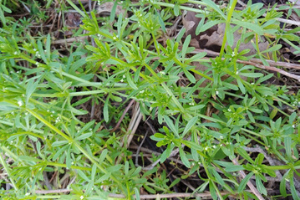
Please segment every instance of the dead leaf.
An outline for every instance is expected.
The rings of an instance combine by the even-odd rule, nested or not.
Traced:
[[[71,27],[78,27],[82,21],[81,22],[81,18],[80,14],[76,13],[67,13],[66,16],[66,26]]]
[[[225,29],[226,25],[224,23],[216,25],[197,35],[196,34],[195,32],[198,25],[201,19],[196,17],[196,13],[189,11],[188,11],[185,16],[184,15],[182,21],[186,31],[185,36],[190,35],[191,35],[192,41],[189,45],[196,48],[212,50],[213,51],[219,52],[221,48],[225,31]],[[245,49],[250,49],[250,51],[247,55],[252,55],[256,53],[256,51],[251,42],[240,44],[239,52]],[[241,37],[241,29],[239,29],[233,33],[234,41],[232,48],[235,48],[238,41]],[[258,45],[261,52],[265,50],[269,47],[269,43],[262,38]],[[234,27],[232,24],[232,28]]]
[[[104,3],[98,6],[97,10],[97,14],[100,14],[111,13],[112,10],[114,5],[114,2],[108,2]],[[127,17],[127,13],[125,13],[126,11],[121,7],[123,6],[117,5],[115,14],[117,15],[115,16],[119,16],[122,13],[123,16]]]

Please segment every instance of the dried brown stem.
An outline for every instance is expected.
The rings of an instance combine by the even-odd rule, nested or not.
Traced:
[[[253,194],[255,194],[258,199],[260,200],[264,200],[264,198],[262,196],[251,182],[250,179],[247,183],[248,186]],[[246,176],[246,173],[245,175],[244,171],[240,170],[239,173],[241,176],[243,180]],[[236,158],[231,161],[236,165],[239,165],[238,161],[236,159]]]
[[[131,100],[130,102],[124,111],[121,117],[114,128],[112,128],[114,129],[110,131],[113,132],[117,130],[119,128],[120,124],[124,118],[126,114],[131,107],[134,102],[134,100]]]

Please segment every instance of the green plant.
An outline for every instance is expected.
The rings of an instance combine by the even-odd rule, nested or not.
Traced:
[[[173,2],[141,1],[138,8],[129,1],[122,2],[123,9],[134,13],[128,18],[121,14],[116,17],[116,0],[109,20],[118,17],[114,27],[99,28],[99,23],[107,23],[107,18],[98,18],[93,11],[88,15],[69,0],[66,1],[83,16],[83,28],[96,44],[92,45],[85,41],[70,50],[68,57],[61,57],[58,51],[51,49],[51,35],[34,38],[29,35],[16,24],[11,28],[5,27],[1,28],[0,43],[1,58],[0,75],[0,139],[1,164],[6,172],[13,189],[2,193],[8,197],[15,194],[15,198],[32,199],[50,198],[77,199],[117,198],[113,194],[122,194],[128,199],[139,196],[141,186],[149,193],[170,193],[172,187],[178,183],[179,178],[171,183],[166,176],[166,171],[160,172],[159,165],[148,171],[134,165],[130,157],[132,153],[120,141],[130,133],[123,128],[119,133],[111,133],[101,126],[104,124],[111,127],[111,123],[118,120],[114,114],[119,111],[111,103],[123,105],[132,98],[139,103],[142,114],[158,121],[162,126],[158,133],[152,134],[151,139],[157,142],[156,146],[165,148],[161,155],[153,158],[163,163],[169,158],[173,151],[178,148],[180,159],[187,172],[180,177],[185,180],[194,173],[202,183],[194,192],[202,192],[208,189],[214,199],[223,199],[222,191],[237,195],[241,198],[254,197],[244,189],[251,177],[255,176],[257,189],[260,194],[268,195],[263,183],[270,177],[276,177],[275,170],[287,170],[280,184],[281,196],[287,196],[286,185],[290,187],[291,194],[296,200],[297,194],[293,178],[300,166],[298,149],[299,145],[299,114],[296,109],[300,101],[300,92],[294,95],[288,95],[286,87],[271,86],[266,83],[273,75],[256,68],[252,65],[239,63],[239,60],[249,60],[252,56],[247,56],[248,50],[239,51],[240,44],[253,39],[253,45],[257,51],[256,55],[264,65],[268,65],[266,52],[271,54],[274,60],[278,60],[279,40],[299,42],[299,37],[294,34],[298,29],[286,32],[281,29],[276,19],[283,14],[273,9],[266,11],[261,4],[250,5],[243,11],[234,10],[237,1],[231,1],[227,8],[222,9],[210,0]],[[209,59],[204,58],[205,53],[189,56],[194,49],[188,46],[192,37],[188,36],[181,42],[185,29],[181,31],[176,39],[167,39],[165,45],[158,42],[165,32],[165,22],[173,16],[179,14],[180,10],[189,10],[199,13],[202,19],[196,31],[200,33],[219,23],[226,23],[225,33],[219,57]],[[69,185],[71,195],[40,195],[34,192],[39,189],[51,189],[41,184],[44,179],[43,172],[65,174],[76,179],[76,183]],[[251,144],[257,144],[269,154],[273,155],[284,164],[271,166],[264,163],[266,157],[260,152],[254,160],[245,149]],[[101,105],[102,115],[99,121],[82,121],[78,118],[89,113],[80,106],[91,100],[93,106]],[[264,51],[259,50],[258,42],[263,35],[270,40],[270,47]],[[210,12],[182,6],[186,2],[206,5]],[[197,70],[193,62],[205,63],[208,71],[202,72]],[[233,35],[238,29],[243,33],[235,48]],[[242,170],[248,173],[240,183],[235,173]],[[285,104],[294,110],[290,114],[279,109]],[[183,86],[180,82],[183,75],[188,83]],[[215,112],[207,116],[207,108],[213,108]],[[8,165],[5,160],[8,156],[14,161]],[[199,87],[203,82],[209,80],[205,87]],[[229,24],[234,24],[237,28],[231,29]],[[203,76],[197,80],[194,74]],[[27,62],[27,67],[22,66],[22,62]],[[5,18],[0,12],[2,23]],[[170,8],[174,8],[174,13],[170,12]],[[260,18],[265,12],[266,18]],[[123,156],[121,162],[116,161]],[[229,76],[224,80],[224,75]]]

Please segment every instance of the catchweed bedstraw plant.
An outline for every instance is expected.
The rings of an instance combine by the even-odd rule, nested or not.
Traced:
[[[127,18],[120,14],[113,28],[100,28],[98,24],[104,22],[93,11],[89,17],[69,0],[70,5],[83,15],[83,27],[95,42],[95,46],[85,43],[72,52],[68,58],[60,58],[57,51],[52,51],[50,35],[38,39],[20,38],[21,34],[12,29],[1,32],[0,38],[1,64],[0,86],[1,158],[1,163],[13,187],[10,192],[2,191],[6,196],[13,195],[18,198],[36,199],[48,197],[35,194],[36,189],[51,189],[40,184],[44,181],[43,173],[63,175],[68,174],[76,181],[67,187],[74,189],[69,196],[49,195],[49,198],[76,199],[108,198],[108,193],[122,193],[129,199],[134,195],[139,196],[139,187],[143,187],[150,193],[162,192],[167,193],[171,192],[170,187],[178,182],[179,178],[168,186],[165,171],[158,175],[158,166],[149,171],[143,172],[141,168],[134,165],[127,149],[120,148],[120,142],[123,136],[101,128],[101,123],[80,121],[77,117],[88,113],[84,110],[78,109],[80,105],[93,98],[103,105],[103,122],[110,123],[114,116],[111,102],[120,102],[122,97],[135,100],[140,103],[141,112],[146,116],[150,116],[165,125],[151,137],[159,147],[165,147],[164,152],[158,158],[162,164],[169,157],[174,149],[178,147],[181,160],[188,173],[181,178],[189,178],[192,174],[197,173],[202,183],[196,190],[200,192],[209,190],[214,199],[222,199],[221,190],[251,198],[251,193],[245,191],[246,183],[254,175],[256,179],[256,187],[261,194],[267,195],[264,183],[269,176],[276,177],[275,170],[288,170],[284,176],[280,188],[282,195],[286,195],[286,178],[290,181],[289,185],[293,196],[297,195],[292,177],[300,167],[298,150],[300,126],[296,111],[289,114],[282,111],[283,116],[277,115],[277,105],[288,105],[295,109],[300,101],[300,93],[291,96],[286,94],[287,89],[263,84],[273,76],[256,70],[254,66],[240,64],[235,61],[249,59],[248,50],[239,51],[239,44],[250,38],[254,38],[256,47],[260,36],[267,35],[283,36],[275,18],[280,15],[273,10],[267,12],[269,22],[259,18],[262,12],[259,6],[249,6],[248,11],[234,11],[235,2],[230,2],[228,8],[222,10],[210,0],[200,1],[211,10],[210,14],[192,8],[210,21],[201,24],[207,28],[221,22],[238,25],[242,30],[242,37],[234,49],[232,45],[232,30],[227,27],[220,57],[209,60],[204,59],[205,53],[189,57],[193,49],[188,47],[191,37],[187,37],[181,42],[185,30],[181,30],[176,39],[168,39],[165,44],[157,42],[163,35],[166,18],[162,13],[168,11],[168,7],[191,10],[180,5],[183,1],[176,4],[154,1],[140,2],[141,8],[130,7],[130,2],[124,0],[123,7],[134,14]],[[279,166],[266,165],[264,156],[260,153],[255,160],[243,149],[252,143],[260,145],[269,154],[274,154],[283,164]],[[205,72],[198,72],[192,62],[203,62],[209,69]],[[244,169],[248,174],[240,183],[234,172]],[[275,55],[279,47],[275,41],[269,51]],[[120,165],[114,162],[123,152],[125,156]],[[239,166],[235,166],[231,161],[237,158],[243,158]],[[216,112],[209,115],[205,112],[211,106]],[[264,62],[264,53],[259,51],[257,56]],[[199,169],[204,169],[207,178],[200,176]],[[204,80],[210,80],[206,86],[199,87]],[[75,97],[83,97],[82,101],[74,102]],[[194,77],[195,73],[204,77],[198,80]],[[186,77],[186,84],[182,84],[180,77]],[[13,159],[13,163],[5,164],[7,158]],[[115,11],[112,10],[110,19],[114,19]],[[94,76],[99,77],[99,83],[93,80]],[[205,28],[201,27],[196,30],[201,33]],[[25,60],[28,67],[21,66]],[[227,79],[223,79],[223,75],[229,75]],[[9,33],[14,37],[5,37]]]

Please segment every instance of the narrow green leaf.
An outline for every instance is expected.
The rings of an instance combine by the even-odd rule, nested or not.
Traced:
[[[50,34],[47,35],[46,48],[46,56],[47,60],[49,60],[50,62],[51,48],[51,39]]]
[[[135,194],[135,198],[136,200],[140,200],[140,195],[139,191],[136,187],[134,188]]]
[[[158,20],[161,27],[164,33],[166,33],[165,23],[164,22],[162,18],[160,13],[156,10],[158,9],[155,9],[156,15],[158,16]],[[163,12],[162,10],[161,12]]]
[[[187,51],[187,49],[190,43],[191,37],[191,35],[188,35],[185,40],[183,44],[181,53],[182,55],[181,56],[183,60],[185,57],[185,55]]]
[[[92,132],[88,132],[90,133],[83,134],[76,138],[74,139],[78,141],[83,140],[90,137],[93,133]]]
[[[100,165],[101,165],[105,158],[108,152],[108,150],[106,149],[104,149],[101,154],[99,158],[99,161],[98,161]]]
[[[238,188],[238,193],[241,193],[244,189],[246,186],[246,185],[252,176],[253,174],[253,172],[250,172],[241,182]]]
[[[295,119],[296,119],[297,115],[296,112],[294,112],[290,115],[289,120],[289,124],[293,124]]]
[[[130,73],[129,72],[128,70],[126,74],[127,81],[129,85],[129,86],[135,90],[139,89],[137,87],[133,81],[133,80]]]
[[[195,77],[193,77],[195,76],[191,74],[187,69],[183,68],[183,71],[186,76],[189,80],[190,81],[193,83],[197,82],[196,81]]]
[[[103,111],[104,118],[105,122],[108,122],[109,120],[108,103],[109,105],[109,96],[107,96],[107,97],[104,104]]]
[[[164,118],[166,123],[173,133],[178,137],[179,137],[178,132],[178,131],[175,127],[172,120],[167,116],[165,114]]]
[[[266,49],[267,50],[260,52],[263,53],[264,53],[276,51],[280,49],[281,49],[282,45],[280,44],[276,44],[278,45],[275,45],[270,48]]]
[[[209,21],[203,25],[201,27],[199,22],[199,26],[198,24],[196,31],[196,35],[200,34],[200,33],[205,31],[210,28],[218,24],[219,24],[223,22],[220,20],[212,20],[214,21]]]
[[[245,94],[246,92],[245,88],[240,79],[236,79],[239,87],[242,93]]]
[[[212,180],[209,180],[209,190],[211,195],[213,199],[213,200],[217,200],[218,198],[217,193],[213,184]]]
[[[284,144],[286,153],[288,158],[291,159],[292,153],[292,139],[291,137],[293,136],[287,135],[288,136],[284,137]]]
[[[90,182],[90,180],[81,170],[77,170],[78,175],[85,180],[85,181]]]
[[[92,180],[92,182],[94,182],[96,174],[96,170],[97,168],[96,164],[93,164],[91,176]]]
[[[113,22],[115,18],[116,10],[117,6],[119,1],[115,1],[113,5],[112,9],[110,13],[110,22]]]
[[[67,169],[70,169],[72,164],[70,163],[72,163],[71,154],[71,145],[70,145],[66,153],[66,163]]]
[[[300,200],[300,196],[299,198],[298,193],[295,187],[295,186],[293,178],[290,180],[290,187],[293,199],[296,200]]]
[[[180,157],[184,165],[188,168],[190,168],[190,162],[188,160],[184,151],[181,147],[179,147],[179,151]]]
[[[257,175],[255,175],[256,180],[256,184],[258,191],[262,194],[267,195],[267,193],[266,189],[263,184],[261,178]]]
[[[69,142],[65,140],[63,141],[57,141],[53,142],[51,146],[54,147],[62,146],[63,145],[68,143]]]
[[[180,9],[178,4],[176,4],[173,9],[174,9],[174,12],[175,16],[179,16],[180,12]]]
[[[183,138],[188,131],[195,125],[198,120],[198,117],[194,117],[190,120],[189,121],[185,127],[185,128],[181,136]]]
[[[220,14],[223,19],[226,19],[226,17],[219,7],[212,1],[210,0],[202,0],[203,2],[207,4],[207,6],[211,7],[212,8]]]
[[[94,182],[96,183],[94,184],[98,183],[96,184],[100,183],[101,185],[102,182],[111,178],[111,172],[108,172],[108,173],[102,176]]]
[[[234,42],[234,36],[232,30],[233,29],[229,29],[229,30],[226,34],[227,43],[231,48],[233,46]]]
[[[232,20],[231,22],[238,25],[251,30],[256,33],[260,35],[263,35],[264,31],[261,27],[253,23],[240,21],[236,20]]]
[[[212,167],[210,170],[215,178],[216,178],[217,183],[218,183],[224,187],[225,185],[225,183],[223,179],[215,169],[215,168]]]
[[[262,163],[264,159],[264,155],[261,153],[259,153],[255,160],[255,164],[258,165],[262,164]]]
[[[244,158],[251,163],[255,164],[254,163],[254,162],[248,154],[242,147],[239,147],[236,149],[239,154]]]

